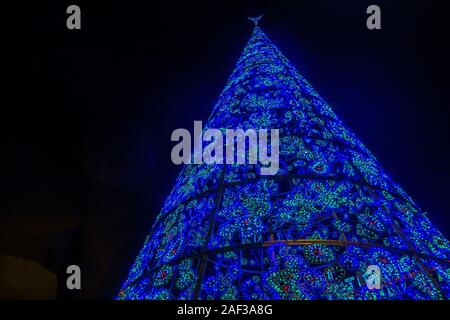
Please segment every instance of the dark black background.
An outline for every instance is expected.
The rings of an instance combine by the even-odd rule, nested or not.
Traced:
[[[10,227],[2,236],[1,253],[33,257],[32,249],[20,244],[25,232],[21,228],[30,221],[36,233],[35,244],[50,247],[42,264],[59,273],[67,262],[81,264],[84,276],[83,290],[75,296],[83,298],[113,298],[120,287],[180,169],[170,161],[170,132],[179,127],[191,129],[194,120],[206,120],[252,31],[252,23],[245,18],[249,15],[266,14],[260,26],[344,121],[377,157],[391,176],[428,212],[433,223],[448,238],[450,234],[450,218],[447,203],[450,189],[449,156],[449,90],[450,78],[449,13],[443,5],[445,1],[376,1],[299,0],[295,1],[135,1],[60,1],[23,4],[13,10],[17,14],[6,30],[11,43],[6,50],[12,55],[6,62],[13,71],[7,80],[13,100],[3,100],[5,137],[2,155],[6,163],[1,169],[6,209],[2,215]],[[382,30],[369,31],[366,27],[366,7],[375,3],[382,8]],[[82,12],[82,30],[66,29],[66,7],[78,3]],[[69,225],[64,241],[52,236],[52,225]],[[51,239],[41,243],[42,236]]]

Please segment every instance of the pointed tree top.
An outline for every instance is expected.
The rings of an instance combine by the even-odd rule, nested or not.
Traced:
[[[249,17],[247,18],[255,23],[255,28],[258,27],[258,21],[264,16],[262,15],[255,17]]]

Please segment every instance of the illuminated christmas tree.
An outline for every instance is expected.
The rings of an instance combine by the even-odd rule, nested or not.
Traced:
[[[450,295],[450,244],[432,225],[426,215],[404,191],[387,174],[373,155],[337,117],[328,105],[260,29],[256,17],[254,30],[206,125],[207,128],[280,128],[280,168],[276,175],[259,175],[259,165],[188,164],[184,166],[119,294],[117,299],[448,299]]]

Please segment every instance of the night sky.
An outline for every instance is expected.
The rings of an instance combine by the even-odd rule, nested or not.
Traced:
[[[450,189],[449,155],[450,53],[448,26],[449,14],[441,5],[445,1],[378,1],[298,1],[186,1],[175,3],[168,1],[118,2],[59,1],[35,4],[22,10],[22,18],[33,26],[21,28],[24,35],[13,39],[14,59],[17,68],[9,82],[15,86],[13,102],[9,103],[11,114],[6,120],[8,129],[2,155],[7,164],[2,167],[2,179],[6,187],[4,215],[13,225],[7,236],[12,247],[0,246],[1,253],[33,256],[13,239],[23,236],[21,226],[27,221],[36,221],[36,232],[46,233],[48,223],[71,221],[76,226],[70,234],[68,245],[60,245],[56,237],[53,241],[53,259],[46,259],[43,264],[59,272],[62,262],[73,261],[81,265],[85,278],[80,298],[112,298],[116,294],[180,170],[170,159],[172,131],[177,128],[193,129],[193,120],[206,120],[253,29],[247,15],[266,14],[259,26],[332,107],[336,113],[376,156],[386,170],[429,215],[432,222],[446,237],[450,238],[450,214],[447,203]],[[66,7],[71,4],[79,4],[82,14],[82,30],[70,32],[66,27]],[[382,30],[371,31],[366,28],[366,7],[371,4],[380,5],[382,12]]]

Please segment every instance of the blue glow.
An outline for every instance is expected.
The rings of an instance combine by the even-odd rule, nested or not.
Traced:
[[[184,166],[119,294],[117,299],[448,299],[450,295],[450,244],[432,225],[426,215],[413,201],[386,173],[376,159],[353,133],[343,125],[329,106],[297,71],[260,29],[256,27],[207,122],[206,128],[280,128],[280,171],[273,177],[258,176],[258,165],[188,165]],[[378,265],[381,270],[382,289],[370,291],[365,284],[364,276],[368,265]]]

